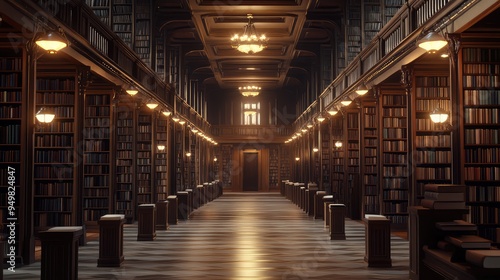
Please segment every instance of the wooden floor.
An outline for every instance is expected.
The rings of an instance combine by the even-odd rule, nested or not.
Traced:
[[[364,260],[364,226],[360,222],[346,220],[346,240],[331,242],[322,220],[315,220],[309,217],[296,206],[276,193],[226,193],[221,197],[193,212],[192,218],[170,227],[167,231],[157,231],[157,239],[153,241],[136,241],[137,225],[126,225],[125,230],[124,254],[126,260],[120,268],[102,268],[96,266],[98,255],[98,241],[91,241],[85,246],[79,247],[79,279],[122,279],[126,280],[191,279],[235,280],[240,279],[295,279],[339,279],[408,279],[409,252],[408,241],[398,236],[393,236],[391,240],[393,268],[368,268]],[[4,270],[4,279],[16,279],[29,280],[40,279],[40,262],[17,269],[15,273]]]

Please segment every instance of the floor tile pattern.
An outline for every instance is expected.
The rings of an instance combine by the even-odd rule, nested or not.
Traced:
[[[276,193],[227,193],[216,200],[194,211],[190,220],[181,222],[165,231],[157,231],[157,238],[153,241],[136,241],[137,225],[126,225],[124,231],[124,251],[125,261],[120,268],[105,268],[97,267],[98,250],[98,241],[91,241],[79,248],[79,279],[161,280],[168,279],[241,280],[245,279],[266,280],[271,279],[282,280],[350,279],[408,279],[408,266],[409,262],[408,241],[396,236],[391,237],[392,268],[368,268],[364,260],[364,225],[358,221],[346,220],[346,240],[329,240],[328,232],[322,220],[315,220],[304,213],[298,207]],[[4,270],[4,279],[29,280],[40,279],[40,262],[17,269],[15,273]]]

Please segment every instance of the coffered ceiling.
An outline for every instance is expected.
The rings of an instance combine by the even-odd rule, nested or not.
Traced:
[[[298,61],[317,55],[313,49],[317,49],[317,44],[333,44],[336,30],[342,15],[344,0],[187,0],[183,1],[162,0],[158,2],[158,14],[162,23],[161,29],[165,34],[170,43],[182,45],[189,61],[184,61],[194,72],[204,77],[204,82],[215,84],[222,89],[235,89],[240,86],[252,83],[260,86],[265,90],[274,90],[289,86],[295,86],[296,81],[301,79],[296,75],[305,75],[309,69],[292,70],[303,66]],[[265,34],[268,39],[268,47],[262,51],[254,54],[244,54],[231,47],[230,37],[236,34],[242,34],[244,27],[248,22],[247,14],[252,14],[255,27],[259,34]]]

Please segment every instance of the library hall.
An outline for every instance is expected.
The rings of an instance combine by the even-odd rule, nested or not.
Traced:
[[[72,280],[109,279],[132,280],[325,280],[329,279],[442,280],[500,280],[500,0],[0,0],[0,252],[3,267],[0,280]]]

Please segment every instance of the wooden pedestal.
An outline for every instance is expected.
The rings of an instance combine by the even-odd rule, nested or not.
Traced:
[[[97,262],[97,267],[120,267],[122,262],[124,261],[123,248],[123,226],[125,222],[125,215],[113,214],[109,214],[101,217],[98,222],[99,228],[99,258]]]
[[[318,189],[317,187],[313,187],[309,186],[308,189],[309,190],[308,195],[308,201],[307,206],[308,204],[308,208],[307,212],[309,216],[314,216],[315,209],[314,211],[315,203],[315,199],[316,193]]]
[[[329,227],[330,233],[330,239],[333,240],[344,240],[346,239],[345,232],[345,224],[346,208],[344,204],[331,204],[329,205],[330,217],[330,223]]]
[[[327,228],[329,228],[330,220],[330,216],[329,205],[333,203],[333,195],[326,195],[322,197],[323,205],[323,214],[324,226]]]
[[[189,213],[188,192],[184,191],[179,191],[177,192],[178,204],[178,219],[181,220],[187,220],[189,216]]]
[[[138,208],[138,230],[137,241],[153,241],[156,237],[156,209],[155,204],[141,204]]]
[[[391,254],[391,249],[390,236],[391,232],[390,225],[390,220],[383,216],[377,215],[368,215],[364,218],[365,226],[365,255],[364,260],[368,263],[368,267],[392,267]]]
[[[168,205],[168,224],[171,225],[176,225],[178,221],[177,222],[178,216],[178,200],[176,195],[170,195],[167,197]]]
[[[167,230],[168,228],[168,206],[169,202],[166,200],[162,201],[160,201],[156,202],[156,229],[159,230]]]
[[[327,195],[325,191],[317,191],[315,195],[314,206],[314,218],[317,219],[323,218],[323,196]]]
[[[80,236],[83,234],[83,229],[79,225],[74,227],[53,227],[46,231],[39,232],[39,237],[41,241],[42,252],[41,263],[41,280],[52,280],[56,279],[73,280],[78,279],[78,246]]]

